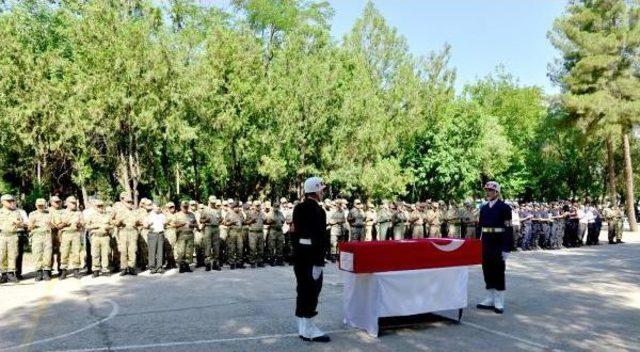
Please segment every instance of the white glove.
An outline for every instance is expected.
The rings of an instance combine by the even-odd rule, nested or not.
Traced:
[[[312,271],[312,275],[313,279],[317,281],[322,273],[323,269],[321,266],[313,266]]]
[[[505,261],[506,261],[509,255],[509,253],[507,252],[502,252],[502,260]]]

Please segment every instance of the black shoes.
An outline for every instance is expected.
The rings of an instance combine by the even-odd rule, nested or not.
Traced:
[[[38,270],[36,273],[35,281],[38,282],[43,280],[43,272],[42,270]]]
[[[46,281],[50,281],[51,279],[51,270],[44,270],[43,273],[43,280]]]
[[[253,269],[256,268],[256,264],[252,263],[251,265],[250,263],[250,267]]]
[[[19,280],[15,273],[13,271],[12,273],[8,273],[7,278],[8,282],[13,283],[17,283]]]
[[[73,274],[76,279],[80,279],[82,275],[80,274],[80,270],[78,269],[74,269]]]
[[[128,268],[128,273],[131,275],[136,276],[137,274],[137,272],[135,268]]]
[[[218,264],[214,264],[212,267],[213,270],[219,271],[223,270],[221,268]]]
[[[493,309],[495,313],[499,314],[503,314],[504,310],[503,309],[495,308]]]
[[[6,273],[2,273],[0,276],[0,284],[6,283],[8,282],[7,275]]]
[[[101,273],[97,270],[95,270],[92,272],[92,276],[93,278],[97,278],[100,274]]]
[[[211,271],[212,268],[210,263],[207,263],[205,266],[205,271]]]
[[[312,338],[308,338],[301,335],[299,335],[299,339],[300,338],[304,341],[310,342],[314,342],[327,343],[331,341],[330,337],[328,335],[324,335]]]
[[[192,272],[192,270],[190,268],[189,264],[185,263],[181,263],[180,266],[179,272],[182,273],[188,272]]]
[[[616,240],[616,243],[619,244],[626,243],[624,241],[620,240]]]
[[[59,276],[59,280],[63,280],[66,279],[67,275],[67,271],[66,269],[62,269]]]
[[[127,268],[125,268],[125,269],[121,271],[119,275],[122,276],[124,276],[128,274],[129,273],[129,269]]]
[[[257,266],[261,268],[265,267],[265,264],[261,262],[262,263],[258,263]]]
[[[479,309],[491,310],[495,310],[495,307],[494,306],[490,306],[481,304],[477,304],[476,307]]]

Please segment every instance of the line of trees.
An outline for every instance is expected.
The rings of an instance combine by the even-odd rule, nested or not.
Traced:
[[[77,194],[85,199],[94,194],[111,199],[122,190],[163,200],[189,196],[200,199],[212,194],[255,198],[297,194],[302,180],[313,173],[325,177],[333,194],[367,198],[462,199],[480,195],[481,184],[491,178],[502,183],[508,198],[549,199],[616,194],[616,185],[625,185],[626,197],[632,199],[636,140],[627,138],[635,120],[638,93],[637,7],[624,1],[577,1],[570,4],[566,15],[558,20],[549,35],[563,56],[552,68],[552,76],[567,94],[547,98],[539,87],[524,86],[502,68],[456,92],[454,86],[456,75],[449,62],[454,49],[445,43],[440,50],[421,56],[412,54],[406,41],[370,3],[343,39],[330,37],[332,10],[327,3],[296,0],[233,0],[229,11],[187,0],[149,1],[27,0],[0,4],[0,190],[23,194],[27,202],[49,194]],[[585,12],[594,10],[611,3],[619,12],[601,14],[601,27],[578,22]],[[611,58],[582,62],[602,50]],[[621,164],[627,169],[625,184],[616,171]]]

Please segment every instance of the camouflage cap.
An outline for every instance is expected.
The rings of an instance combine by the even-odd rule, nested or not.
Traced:
[[[194,200],[190,200],[188,203],[188,205],[192,206],[193,205],[198,205],[198,202]]]
[[[77,204],[77,200],[74,196],[70,196],[66,198],[65,203],[65,204],[72,203]]]
[[[94,201],[94,205],[97,207],[99,207],[104,206],[104,202],[102,200],[98,199]]]
[[[50,202],[61,202],[61,201],[60,197],[59,197],[55,195],[51,197],[50,198]]]
[[[208,202],[211,203],[215,203],[217,200],[218,199],[214,196],[209,196],[208,198]]]
[[[185,200],[183,200],[180,202],[180,206],[182,207],[189,206],[189,201]]]
[[[216,207],[217,206],[221,206],[223,203],[224,202],[219,199],[216,199],[214,203]]]
[[[262,203],[258,200],[254,200],[256,201],[253,201],[253,206],[260,206],[261,204]]]
[[[46,205],[46,200],[43,198],[38,198],[37,200],[36,198],[35,205],[38,206],[42,206]]]
[[[119,196],[120,198],[121,199],[130,198],[130,196],[128,192],[124,191],[122,192],[121,192]]]
[[[263,204],[265,208],[269,209],[273,206],[272,205],[270,201],[265,201],[265,203]]]
[[[15,201],[15,199],[13,195],[9,194],[5,194],[0,197],[0,201]]]
[[[280,204],[284,204],[288,203],[288,201],[286,197],[281,197],[280,200]]]
[[[170,201],[171,202],[166,203],[165,206],[165,207],[169,208],[171,207],[175,207],[175,203]]]

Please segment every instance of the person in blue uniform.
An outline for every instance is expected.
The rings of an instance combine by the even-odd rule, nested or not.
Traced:
[[[297,283],[297,293],[295,314],[297,318],[299,337],[305,341],[320,342],[329,342],[330,338],[316,326],[313,319],[317,314],[318,298],[322,288],[324,260],[330,248],[330,242],[326,232],[326,214],[320,204],[325,186],[321,178],[317,177],[310,177],[304,183],[305,199],[293,208],[293,253],[294,271]]]
[[[487,196],[487,203],[483,205],[480,210],[479,223],[481,230],[482,252],[482,266],[487,295],[477,306],[476,308],[492,310],[499,314],[503,314],[504,308],[505,278],[506,260],[511,248],[512,234],[513,230],[511,222],[512,216],[512,208],[499,198],[501,188],[497,182],[490,181],[484,186]]]

